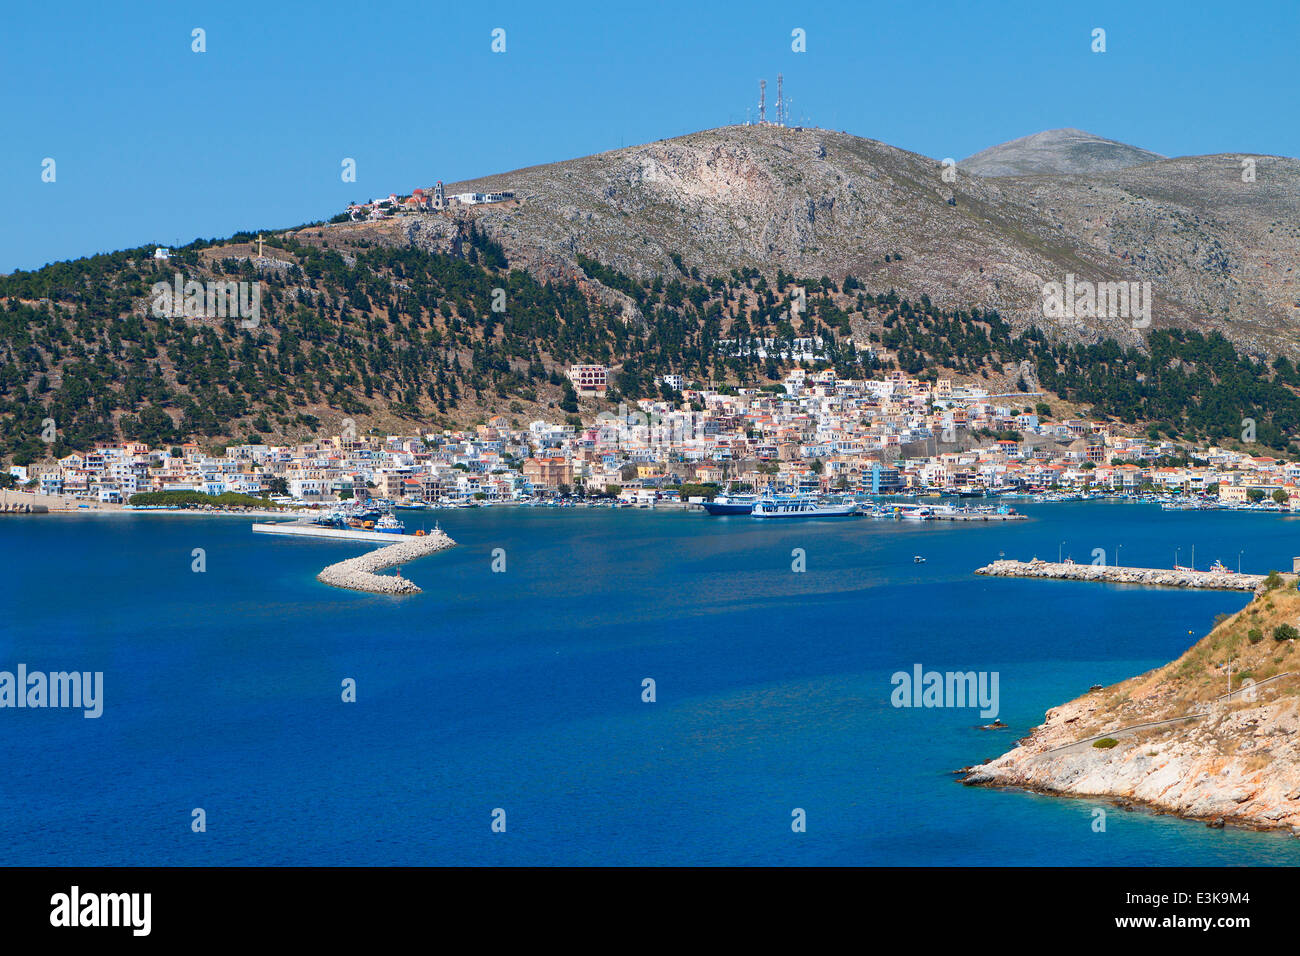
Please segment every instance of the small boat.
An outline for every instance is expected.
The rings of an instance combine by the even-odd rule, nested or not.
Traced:
[[[1229,574],[1237,573],[1223,565],[1221,561],[1216,559],[1209,569],[1210,572]]]
[[[917,555],[913,558],[914,563],[917,564],[925,563],[927,561],[923,556]]]

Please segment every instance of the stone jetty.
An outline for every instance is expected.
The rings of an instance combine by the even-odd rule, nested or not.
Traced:
[[[395,543],[363,555],[332,564],[321,571],[317,580],[336,587],[386,594],[419,594],[422,590],[412,582],[398,575],[382,575],[377,572],[409,562],[455,545],[455,541],[439,529],[422,536],[403,536]]]
[[[977,574],[992,576],[1038,578],[1080,581],[1095,581],[1152,586],[1248,591],[1257,591],[1266,579],[1264,575],[1225,572],[1159,569],[1085,564],[1055,563],[1035,559],[1031,561],[1000,560],[975,570]],[[1291,586],[1295,587],[1296,575],[1282,573],[1281,578]]]

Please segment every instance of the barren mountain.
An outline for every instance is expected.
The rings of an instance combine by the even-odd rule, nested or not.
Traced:
[[[1158,154],[1076,129],[1056,129],[1037,133],[988,148],[960,162],[959,167],[973,174],[989,177],[1036,175],[1084,175],[1112,172],[1166,158]]]
[[[946,308],[994,308],[1018,327],[1036,322],[1066,341],[1106,338],[1139,345],[1142,333],[1124,318],[1043,320],[1043,284],[1068,280],[1151,282],[1154,299],[1152,327],[1181,326],[1221,331],[1251,353],[1299,352],[1300,289],[1295,271],[1300,253],[1300,161],[1280,157],[1223,155],[1179,158],[1093,175],[987,178],[945,168],[935,160],[867,139],[819,129],[733,126],[460,183],[447,191],[514,189],[519,199],[506,204],[475,207],[469,215],[517,261],[542,276],[579,275],[577,256],[584,253],[637,278],[677,274],[672,256],[708,277],[747,267],[837,279],[852,273],[868,287],[929,299]],[[430,215],[407,227],[410,242],[443,250],[451,241],[445,216]],[[1245,159],[1253,160],[1254,180],[1242,181]]]

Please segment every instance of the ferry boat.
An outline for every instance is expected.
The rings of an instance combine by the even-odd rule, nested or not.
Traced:
[[[762,518],[795,517],[838,517],[851,516],[857,513],[857,504],[852,501],[840,501],[808,495],[793,494],[780,496],[765,496],[756,501],[751,512],[751,517]]]
[[[709,515],[747,515],[751,514],[758,499],[757,495],[747,494],[718,494],[710,501],[703,502],[703,507]]]

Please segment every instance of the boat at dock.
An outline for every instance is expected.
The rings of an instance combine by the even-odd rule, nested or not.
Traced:
[[[394,516],[391,512],[381,516],[374,524],[374,530],[381,533],[398,534],[400,535],[405,533],[405,524]]]
[[[709,515],[747,515],[751,514],[758,499],[758,495],[746,494],[718,494],[712,500],[703,502],[702,506]]]

